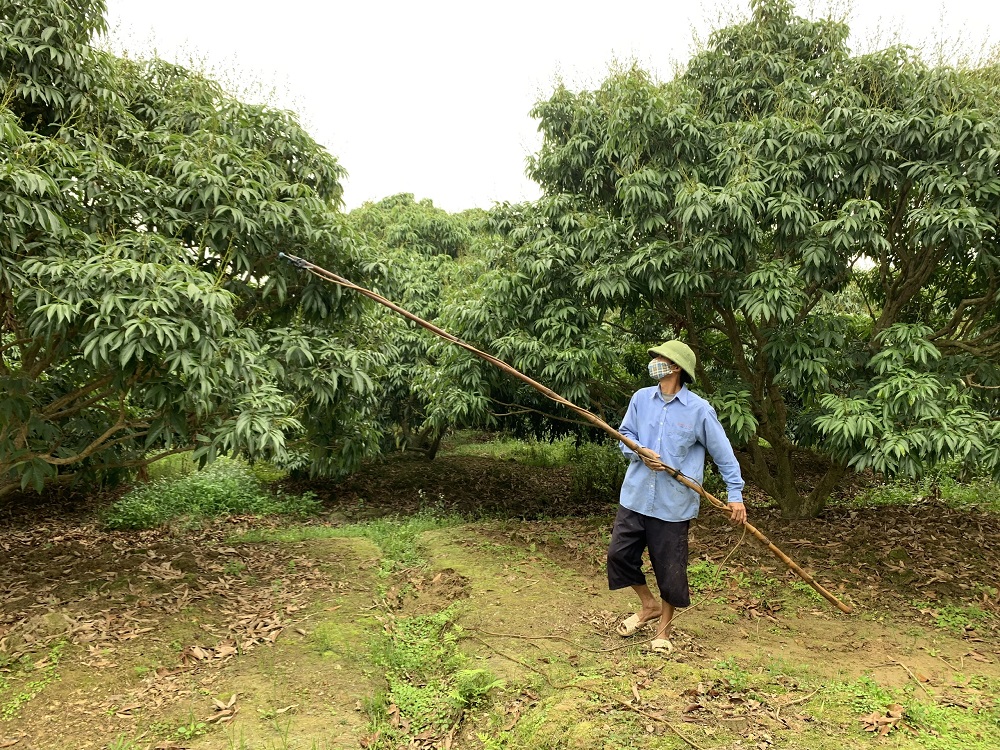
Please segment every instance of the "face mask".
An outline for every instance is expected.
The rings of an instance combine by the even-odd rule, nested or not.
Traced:
[[[651,378],[658,381],[674,373],[678,368],[660,360],[651,360],[648,365],[648,371]]]

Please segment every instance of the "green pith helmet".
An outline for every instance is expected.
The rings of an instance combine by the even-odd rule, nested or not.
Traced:
[[[678,340],[672,340],[664,343],[659,346],[649,349],[648,353],[651,357],[662,356],[672,361],[688,374],[693,383],[696,379],[695,373],[696,367],[696,356],[693,350],[686,344]]]

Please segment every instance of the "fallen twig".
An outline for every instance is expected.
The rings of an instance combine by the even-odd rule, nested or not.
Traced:
[[[776,720],[778,720],[781,709],[805,702],[817,694],[821,690],[818,687],[817,689],[806,695],[797,699],[790,701],[776,707],[774,716]]]
[[[935,698],[934,697],[908,667],[903,663],[896,660],[891,660],[891,663],[903,668],[907,673],[929,698]]]

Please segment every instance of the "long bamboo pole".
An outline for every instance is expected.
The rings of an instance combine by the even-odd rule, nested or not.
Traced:
[[[422,319],[378,294],[333,273],[302,258],[280,252],[278,257],[323,279],[355,291],[379,303],[446,340],[466,350],[532,387],[550,399],[564,406],[620,441],[636,453],[649,452],[589,411],[578,406],[499,359],[470,345],[452,334]],[[851,613],[854,609],[840,600],[805,571],[758,529],[746,521],[745,528],[778,559],[829,602],[845,613]],[[712,505],[723,512],[729,514],[727,505],[678,470],[661,462],[666,472],[676,480],[695,491]]]

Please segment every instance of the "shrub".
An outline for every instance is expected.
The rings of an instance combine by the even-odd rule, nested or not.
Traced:
[[[319,510],[319,503],[311,492],[300,496],[268,494],[249,468],[242,462],[220,459],[200,472],[168,479],[157,480],[135,488],[111,506],[105,517],[106,526],[119,529],[140,529],[156,527],[176,518],[185,517],[196,519],[232,514],[274,515],[308,515]]]
[[[585,443],[577,447],[571,455],[570,461],[572,469],[572,498],[579,500],[616,500],[627,468],[627,463],[617,445],[609,442]]]

